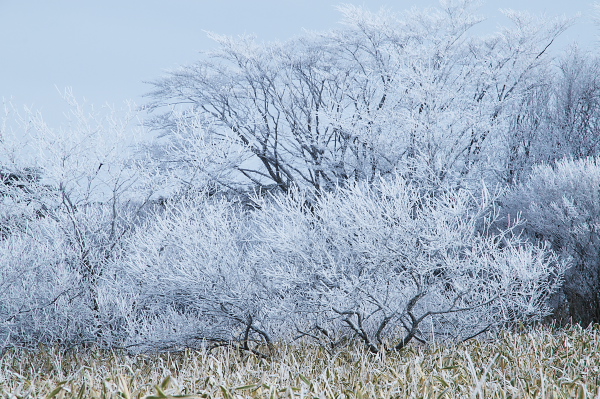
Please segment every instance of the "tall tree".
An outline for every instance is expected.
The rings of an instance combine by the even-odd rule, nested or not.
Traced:
[[[250,37],[233,38],[212,34],[220,48],[193,65],[182,67],[153,82],[148,108],[155,113],[154,126],[164,131],[167,151],[163,155],[174,165],[179,165],[223,184],[251,183],[261,186],[275,185],[285,190],[294,184],[325,190],[349,180],[372,181],[377,176],[399,171],[407,177],[435,183],[454,177],[488,174],[498,165],[492,164],[507,123],[506,113],[521,95],[536,85],[537,76],[547,63],[547,50],[554,40],[569,24],[569,20],[542,21],[523,13],[506,12],[514,25],[486,38],[476,38],[469,35],[472,27],[483,19],[475,15],[472,0],[455,3],[443,2],[440,9],[416,10],[394,15],[386,10],[375,14],[353,6],[341,6],[344,28],[328,32],[308,34],[285,43],[258,44]],[[222,159],[207,165],[204,159]],[[226,154],[236,149],[236,158]],[[199,135],[203,138],[201,145],[196,142]]]

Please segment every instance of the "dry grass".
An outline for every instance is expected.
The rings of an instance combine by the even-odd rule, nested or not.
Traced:
[[[19,351],[8,352],[0,361],[0,396],[6,398],[161,398],[188,397],[219,398],[504,398],[600,398],[600,327],[584,329],[572,327],[564,330],[539,329],[523,333],[504,333],[493,341],[471,341],[460,345],[448,346],[410,347],[399,353],[373,355],[359,348],[348,347],[332,356],[322,349],[306,346],[282,346],[277,357],[269,360],[223,348],[211,351],[189,351],[185,353],[135,356],[108,351],[92,350],[65,353],[58,350],[43,349],[35,353]]]

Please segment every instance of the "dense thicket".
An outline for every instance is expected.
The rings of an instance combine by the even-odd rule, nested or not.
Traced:
[[[152,350],[235,343],[247,350],[265,353],[276,340],[310,339],[331,349],[347,339],[359,339],[369,350],[399,349],[413,340],[447,339],[462,340],[515,323],[541,320],[557,309],[559,317],[584,323],[599,321],[598,146],[600,111],[600,59],[574,48],[553,59],[547,49],[570,22],[565,20],[540,20],[522,13],[508,12],[513,25],[483,39],[469,34],[478,19],[467,1],[433,10],[374,14],[352,6],[341,7],[345,25],[337,31],[307,34],[283,44],[256,44],[252,39],[215,36],[221,49],[154,82],[149,109],[154,135],[130,118],[88,112],[75,103],[66,128],[51,129],[33,112],[20,116],[7,108],[0,141],[0,347],[90,343],[141,350]]]

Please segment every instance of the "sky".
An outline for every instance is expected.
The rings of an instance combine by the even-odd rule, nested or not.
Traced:
[[[386,7],[398,12],[415,6],[424,7],[439,5],[437,0],[367,0],[361,1],[301,0],[81,0],[0,0],[0,99],[11,101],[17,108],[24,106],[41,111],[49,125],[60,124],[68,107],[59,93],[70,87],[78,100],[98,107],[106,105],[122,107],[127,99],[141,105],[145,101],[142,96],[152,88],[146,82],[159,78],[169,69],[198,60],[201,52],[214,48],[213,42],[205,36],[207,31],[230,35],[255,34],[259,41],[286,40],[307,30],[325,30],[337,27],[340,16],[335,7],[342,2],[362,5],[373,11]],[[511,8],[552,16],[561,15],[574,16],[581,12],[581,17],[559,42],[556,51],[575,40],[585,49],[600,52],[600,45],[597,40],[600,28],[592,23],[592,0],[486,0],[480,12],[488,18],[480,28],[482,32],[492,32],[503,20],[498,8]]]

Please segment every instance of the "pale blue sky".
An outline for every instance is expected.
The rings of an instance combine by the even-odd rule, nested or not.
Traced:
[[[11,99],[16,106],[26,105],[41,110],[48,121],[54,124],[65,107],[56,89],[72,87],[76,96],[98,106],[108,103],[120,106],[129,98],[141,104],[141,96],[151,88],[142,82],[160,77],[165,69],[192,62],[199,58],[198,52],[210,49],[214,44],[204,35],[206,30],[226,34],[255,33],[260,41],[283,40],[302,33],[302,28],[320,30],[336,27],[339,16],[334,6],[343,2],[361,4],[374,11],[385,5],[398,11],[415,6],[422,7],[438,5],[437,0],[369,0],[354,2],[347,0],[131,0],[0,0],[0,98]],[[583,14],[577,25],[566,34],[559,46],[576,39],[586,48],[600,51],[600,47],[594,41],[600,29],[593,25],[590,18],[593,0],[487,0],[481,12],[489,18],[483,29],[491,29],[502,21],[498,8],[522,9],[550,15],[575,15],[578,11]]]

